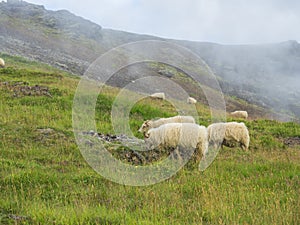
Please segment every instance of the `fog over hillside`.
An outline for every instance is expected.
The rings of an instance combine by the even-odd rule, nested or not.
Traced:
[[[238,96],[251,102],[255,102],[266,107],[270,107],[283,112],[286,110],[291,111],[299,116],[300,110],[300,44],[296,41],[289,41],[279,43],[256,45],[235,45],[229,46],[215,44],[199,43],[184,43],[184,45],[192,49],[205,59],[205,60],[214,70],[217,75],[221,77],[225,83],[223,85],[223,91],[232,95]]]
[[[54,11],[48,10],[44,7],[24,2],[12,3],[0,2],[0,53],[17,55],[47,63],[73,73],[82,75],[93,61],[106,51],[122,44],[143,40],[161,40],[176,43],[189,49],[200,56],[212,69],[218,77],[224,93],[231,96],[236,96],[247,101],[276,111],[288,115],[280,117],[283,121],[295,116],[300,119],[300,45],[297,41],[289,40],[278,43],[247,45],[223,45],[214,43],[183,41],[167,39],[146,35],[142,35],[109,29],[105,29],[101,26],[83,18],[75,15],[65,10]]]

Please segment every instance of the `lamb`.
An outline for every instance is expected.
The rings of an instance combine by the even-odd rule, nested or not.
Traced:
[[[235,112],[231,112],[230,115],[231,117],[238,118],[247,119],[248,118],[248,114],[247,111],[233,111]]]
[[[187,98],[187,103],[190,104],[196,104],[197,102],[198,101],[194,98],[190,97]]]
[[[150,95],[151,98],[153,98],[165,100],[165,93],[161,92],[157,93],[155,93]]]
[[[1,57],[0,59],[0,68],[4,68],[5,66],[5,62]]]
[[[146,132],[145,137],[145,142],[147,146],[151,149],[158,147],[168,148],[172,147],[175,148],[179,146],[185,149],[196,149],[196,154],[198,157],[201,153],[204,159],[208,150],[208,146],[207,131],[206,127],[197,124],[187,123],[168,123],[155,128],[152,128]]]
[[[235,122],[230,122],[226,123],[216,123],[212,124],[207,127],[208,137],[209,144],[213,144],[215,148],[216,147],[222,146],[221,147],[227,143],[233,141],[239,143],[243,150],[248,150],[250,141],[249,132],[246,126],[242,121],[241,123]]]
[[[157,120],[149,120],[145,121],[139,129],[138,131],[141,133],[143,133],[145,137],[145,134],[150,128],[155,128],[160,126],[164,124],[171,123],[196,123],[194,118],[191,116],[175,116],[173,117],[165,118],[161,118]]]

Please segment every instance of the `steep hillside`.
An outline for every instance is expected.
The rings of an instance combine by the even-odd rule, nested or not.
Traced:
[[[191,161],[174,176],[163,182],[151,186],[135,187],[117,184],[106,179],[95,172],[83,157],[75,141],[72,124],[72,108],[74,94],[79,81],[78,77],[38,62],[32,62],[20,57],[5,55],[8,63],[7,68],[0,68],[0,201],[0,224],[242,224],[299,224],[299,179],[300,169],[299,165],[300,125],[292,122],[286,123],[261,119],[244,121],[249,129],[251,141],[249,151],[245,152],[238,147],[224,149],[220,151],[212,165],[203,172],[198,172],[198,165]],[[99,134],[91,131],[85,131],[91,138],[85,144],[92,145],[102,137],[106,137],[105,144],[114,138],[111,121],[111,110],[114,99],[120,90],[114,87],[107,87],[97,100],[95,118]],[[157,117],[176,115],[173,107],[161,100],[146,99],[135,104],[130,113],[130,125],[133,133],[138,136],[137,130],[144,120]],[[148,163],[159,165],[161,159],[167,155],[161,151],[139,153],[125,148],[116,148],[117,142],[111,144],[109,150],[124,163],[138,167]],[[210,114],[207,106],[197,103],[197,109],[201,117],[201,124],[206,125],[210,124]],[[139,158],[143,154],[147,157]]]
[[[221,86],[228,99],[227,110],[246,109],[252,112],[253,117],[266,115],[270,118],[282,120],[300,120],[300,94],[299,90],[300,80],[300,44],[295,41],[290,41],[279,43],[259,45],[241,45],[233,46],[208,43],[168,40],[156,37],[106,29],[96,24],[75,15],[65,10],[55,11],[46,10],[43,6],[31,4],[22,1],[18,3],[0,3],[0,53],[22,56],[52,65],[63,70],[77,74],[83,74],[91,63],[102,54],[108,50],[125,43],[143,40],[160,40],[169,41],[187,47],[205,60],[218,77]],[[263,112],[252,107],[243,108],[235,99],[236,97],[248,103],[249,106],[255,105],[275,113]],[[199,100],[203,98],[198,91],[185,84],[187,90]],[[146,73],[161,76],[157,72],[147,66],[142,70]]]

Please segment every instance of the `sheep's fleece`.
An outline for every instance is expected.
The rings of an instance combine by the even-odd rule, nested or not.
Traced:
[[[242,121],[241,123],[235,122],[229,122],[227,123],[216,123],[212,124],[207,127],[208,137],[209,143],[215,145],[215,147],[223,144],[224,141],[231,142],[229,141],[234,141],[239,143],[244,150],[248,150],[250,140],[249,133],[249,132],[246,126]]]
[[[187,103],[190,104],[196,104],[197,102],[198,101],[194,98],[190,97],[187,98]]]
[[[160,93],[155,93],[150,95],[150,97],[159,99],[163,99],[163,101],[166,97],[165,98],[165,93],[163,92],[158,92]]]
[[[0,59],[0,68],[4,68],[5,66],[5,62],[1,57]]]
[[[168,123],[156,128],[151,128],[145,135],[145,142],[147,146],[151,149],[158,147],[168,148],[171,147],[176,148],[174,147],[180,146],[184,148],[191,149],[195,149],[204,156],[205,156],[208,148],[207,131],[206,127],[195,124],[189,123]]]
[[[247,119],[248,118],[248,114],[247,111],[233,111],[235,112],[231,112],[230,115],[231,117],[238,118]]]
[[[144,134],[145,136],[145,134],[149,129],[158,127],[164,124],[171,123],[196,123],[194,118],[191,116],[176,116],[172,117],[166,118],[161,118],[157,120],[149,120],[145,121],[139,129],[138,131]]]

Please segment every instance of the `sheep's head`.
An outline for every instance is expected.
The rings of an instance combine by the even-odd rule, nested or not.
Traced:
[[[138,132],[143,133],[144,133],[145,136],[145,133],[149,130],[151,122],[152,121],[148,120],[144,122],[138,131]]]

